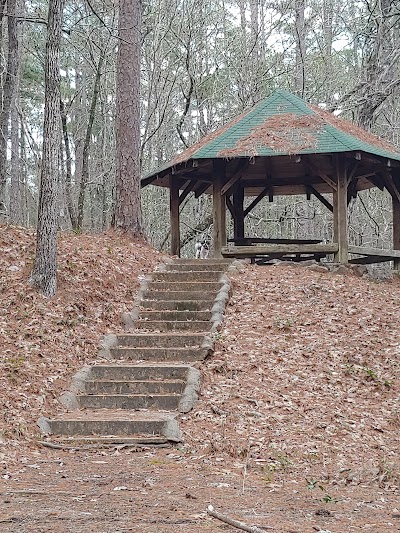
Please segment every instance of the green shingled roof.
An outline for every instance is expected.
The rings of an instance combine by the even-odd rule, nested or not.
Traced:
[[[366,152],[375,155],[400,161],[400,151],[389,143],[349,122],[308,104],[298,97],[285,90],[277,90],[269,97],[261,101],[252,108],[213,133],[207,135],[197,143],[180,154],[173,160],[156,171],[147,175],[152,175],[173,165],[193,159],[203,159],[285,155],[296,154],[338,153],[354,151]]]

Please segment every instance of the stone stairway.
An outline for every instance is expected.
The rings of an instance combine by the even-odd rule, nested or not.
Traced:
[[[222,321],[226,303],[229,297],[230,284],[225,272],[236,267],[230,260],[190,260],[178,259],[159,266],[157,271],[143,279],[134,310],[124,315],[127,332],[106,336],[100,354],[104,359],[97,364],[85,367],[74,376],[70,389],[60,399],[61,403],[68,408],[67,412],[54,419],[41,418],[38,423],[46,438],[55,443],[66,445],[100,444],[157,444],[182,441],[178,423],[179,413],[185,413],[192,409],[195,403],[200,384],[200,372],[190,364],[200,361],[212,353],[213,346],[212,335]]]

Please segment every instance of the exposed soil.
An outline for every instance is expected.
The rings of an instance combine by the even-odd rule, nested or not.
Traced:
[[[193,412],[182,417],[181,426],[185,436],[184,444],[172,449],[120,448],[83,451],[53,450],[37,446],[35,421],[40,410],[56,412],[55,396],[78,366],[93,359],[103,331],[118,327],[118,315],[130,302],[137,285],[128,272],[150,270],[160,256],[140,243],[117,242],[115,236],[71,236],[64,245],[72,262],[79,256],[79,265],[69,280],[62,281],[59,296],[50,302],[37,296],[24,282],[32,239],[23,230],[1,229],[2,274],[7,276],[6,298],[1,300],[1,399],[6,409],[0,453],[0,532],[156,532],[239,531],[205,514],[210,502],[218,511],[243,522],[280,533],[371,531],[377,533],[400,531],[400,333],[400,281],[379,282],[286,265],[263,267],[247,266],[243,272],[234,276],[232,297],[223,330],[218,334],[215,355],[201,365],[204,378],[200,399]],[[86,301],[83,324],[57,324],[65,307]],[[22,362],[12,373],[4,359],[13,352],[12,342],[28,342]],[[113,307],[101,318],[95,319],[91,310],[99,300]],[[41,326],[44,337],[28,339],[24,330],[34,333]],[[66,251],[61,251],[60,272],[66,272]],[[123,259],[137,254],[129,268]],[[89,258],[100,257],[94,270]],[[11,265],[21,266],[21,271],[5,270]],[[108,245],[122,254],[104,252]],[[45,396],[42,407],[37,402],[38,395]],[[22,420],[23,432],[14,430]],[[67,345],[72,358],[64,358]],[[35,313],[40,321],[31,324]]]

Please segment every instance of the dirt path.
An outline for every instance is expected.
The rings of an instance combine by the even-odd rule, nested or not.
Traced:
[[[0,497],[0,531],[7,533],[42,532],[114,533],[130,531],[135,532],[158,533],[213,531],[238,531],[208,516],[205,511],[210,502],[218,510],[244,522],[261,527],[270,526],[275,533],[306,533],[320,531],[335,533],[366,531],[377,533],[400,531],[400,514],[398,493],[375,486],[327,486],[322,489],[294,481],[296,474],[290,471],[279,473],[271,482],[260,469],[246,472],[229,461],[190,455],[183,450],[171,449],[134,451],[127,449],[98,452],[68,452],[56,450],[39,449],[21,457],[14,466],[2,474]]]

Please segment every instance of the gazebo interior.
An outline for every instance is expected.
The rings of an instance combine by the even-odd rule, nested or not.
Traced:
[[[268,260],[277,258],[299,260],[311,257],[318,259],[333,254],[335,262],[364,264],[393,261],[395,271],[400,269],[400,154],[394,146],[348,122],[305,102],[287,91],[279,90],[218,130],[206,136],[162,167],[146,175],[142,180],[142,187],[150,184],[170,188],[171,250],[172,255],[180,255],[180,234],[179,211],[183,200],[192,193],[197,197],[203,194],[211,194],[213,199],[213,257],[261,258]],[[245,234],[245,217],[265,198],[271,202],[279,195],[305,195],[309,199],[314,195],[333,215],[333,241],[328,243],[313,239],[272,239],[267,235],[257,239]],[[378,249],[350,245],[348,238],[348,204],[361,191],[373,187],[388,191],[392,199],[393,215],[393,249]],[[231,214],[233,222],[233,234],[228,240],[226,228],[226,210]],[[244,197],[252,197],[251,202],[245,207]]]

